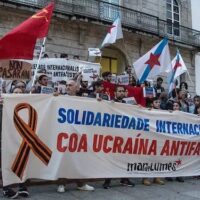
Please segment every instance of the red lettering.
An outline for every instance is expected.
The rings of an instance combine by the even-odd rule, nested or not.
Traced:
[[[122,151],[122,146],[124,141],[122,137],[115,137],[113,147],[113,153],[121,153]]]
[[[69,151],[71,152],[75,152],[77,148],[78,142],[78,135],[74,133],[72,134],[71,135],[69,141]]]
[[[103,135],[99,135],[95,134],[93,140],[93,151],[96,152],[100,152],[101,150],[101,149],[103,142]]]
[[[164,155],[169,156],[169,140],[166,140],[161,152],[160,155]]]
[[[109,141],[113,141],[113,137],[109,135],[107,136],[105,136],[103,146],[103,150],[105,153],[109,153],[112,149],[111,147],[108,147],[108,143]]]
[[[172,143],[170,155],[177,155],[178,153],[180,141],[172,141]]]
[[[135,141],[134,145],[133,154],[137,154],[138,148],[138,144],[139,138],[136,138]]]
[[[152,155],[150,154],[155,155],[157,154],[157,141],[156,140],[152,140],[152,142],[149,148],[148,155]]]
[[[62,141],[68,138],[68,134],[66,133],[59,133],[57,140],[57,150],[61,152],[65,152],[67,150],[67,146],[66,146],[62,144],[64,142]]]
[[[194,155],[200,155],[200,144],[199,142],[193,154]]]
[[[139,155],[142,154],[146,155],[147,154],[148,142],[150,140],[146,139],[140,139],[139,143],[140,142],[138,153]]]
[[[78,148],[77,152],[82,152],[80,151],[87,152],[87,135],[85,134],[84,133],[81,137],[78,147]]]
[[[184,155],[183,154],[185,150],[185,146],[186,148],[187,142],[185,141],[181,141],[180,144],[181,144],[181,148],[180,155]]]
[[[132,154],[132,147],[133,149],[132,144],[132,138],[128,138],[125,145],[122,153],[125,153],[123,154],[127,153]]]
[[[189,154],[187,155],[191,155],[191,153],[195,150],[196,142],[192,142],[190,147]]]

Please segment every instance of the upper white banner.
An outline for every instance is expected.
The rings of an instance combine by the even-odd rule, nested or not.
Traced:
[[[100,74],[100,69],[101,67],[99,63],[94,63],[78,60],[58,58],[44,58],[40,60],[39,69],[38,67],[39,70],[44,69],[46,70],[49,76],[52,80],[52,82],[55,82],[65,80],[65,81],[73,78],[78,72],[82,72],[85,69],[90,69],[91,74],[88,76],[87,81],[91,82],[92,81],[96,80],[97,76],[98,78]],[[25,61],[32,64],[32,65],[33,73],[36,68],[38,59],[33,59],[35,60],[23,60]]]

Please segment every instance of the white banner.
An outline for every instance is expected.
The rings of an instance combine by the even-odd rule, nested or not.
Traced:
[[[82,69],[88,69],[86,68],[92,69],[95,71],[100,71],[100,64],[98,63],[94,63],[78,60],[69,59],[69,60],[61,58],[44,58],[40,60],[39,69],[39,70],[44,69],[46,69],[47,73],[48,73],[49,77],[52,77],[52,82],[56,82],[58,81],[65,80],[65,81],[73,78],[77,73],[82,71]],[[35,60],[23,60],[32,64],[32,69],[35,70],[37,65],[37,59],[33,59]]]
[[[88,68],[83,68],[82,71],[82,80],[85,81],[89,81],[87,82],[91,83],[95,81],[97,81],[100,76],[100,68],[95,69],[93,68],[94,67],[90,68],[86,67]]]
[[[106,101],[99,102],[94,99],[79,97],[62,96],[56,97],[49,95],[4,95],[2,139],[2,168],[3,184],[6,185],[23,181],[30,178],[35,178],[53,180],[60,178],[78,179],[91,178],[126,177],[168,177],[191,176],[200,175],[200,125],[198,116],[177,111],[172,112],[155,110],[149,110],[136,106]]]
[[[101,52],[99,48],[88,48],[89,57],[97,57],[95,56],[101,57]]]

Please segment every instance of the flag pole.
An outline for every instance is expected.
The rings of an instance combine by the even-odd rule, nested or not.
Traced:
[[[193,86],[194,84],[192,80],[190,75],[189,74],[188,70],[187,69],[187,74],[191,83],[192,83]]]
[[[36,76],[38,71],[40,60],[41,60],[43,51],[45,46],[46,38],[46,36],[43,40],[43,42],[41,48],[41,49],[37,63],[36,69],[34,71],[34,75],[32,84],[31,88],[32,88],[36,79]]]

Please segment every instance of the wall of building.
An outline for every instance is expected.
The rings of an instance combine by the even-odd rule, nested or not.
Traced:
[[[124,0],[122,4],[123,6],[139,11],[156,16],[163,20],[166,20],[166,0]],[[180,14],[181,18],[181,25],[184,26],[192,28],[191,13],[191,0],[177,0],[181,8]]]
[[[199,10],[200,6],[200,1],[198,0],[192,0],[191,4],[192,12],[192,28],[200,31],[200,22],[199,24],[200,14]],[[199,96],[200,94],[200,81],[199,77],[200,71],[200,52],[196,52],[195,57],[195,72],[196,76],[195,80],[196,84],[196,92]],[[199,36],[200,38],[200,35]]]
[[[53,17],[49,32],[46,43],[46,51],[50,57],[60,56],[61,53],[65,53],[69,55],[69,58],[71,58],[75,55],[79,55],[81,60],[88,60],[88,51],[87,51],[89,47],[99,47],[103,40],[107,32],[108,27],[99,23],[95,24],[91,22],[87,22],[83,20],[78,20],[74,18],[70,19],[62,16],[62,18],[58,17]],[[113,46],[117,49],[119,49],[115,56],[120,57],[120,59],[125,59],[121,64],[121,72],[123,71],[126,64],[132,65],[132,63],[152,48],[160,39],[155,36],[147,35],[140,35],[136,33],[130,32],[124,30],[124,40],[118,42]],[[22,10],[3,7],[0,7],[1,10],[0,15],[0,36],[4,35],[7,31],[14,27],[27,18],[32,14],[30,11],[22,11]],[[191,77],[194,84],[195,80],[194,66],[192,66],[192,60],[191,49],[184,47],[179,46],[180,52],[188,68]],[[171,43],[170,45],[171,59],[176,55],[176,50],[177,46]],[[189,84],[189,91],[194,94],[194,85]],[[188,82],[189,80],[187,76],[184,79]],[[165,82],[165,86],[167,89],[166,80]],[[110,54],[105,51],[104,54]],[[151,2],[149,0],[147,3]]]

